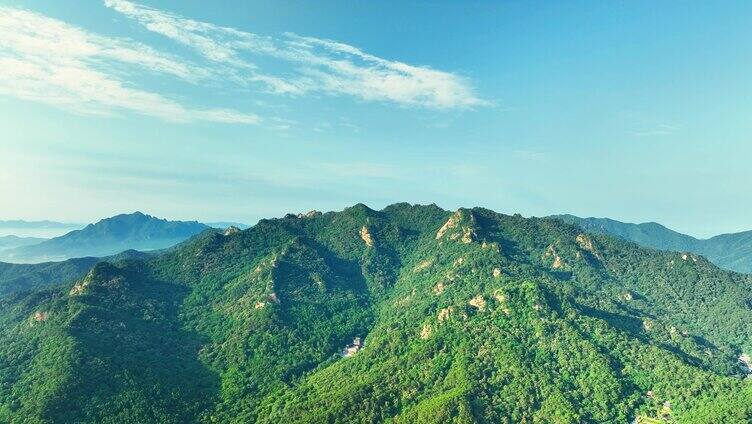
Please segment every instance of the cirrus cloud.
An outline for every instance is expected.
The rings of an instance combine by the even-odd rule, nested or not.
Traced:
[[[299,95],[310,92],[321,92],[333,95],[347,95],[366,101],[382,101],[401,105],[440,109],[461,108],[485,105],[489,103],[478,97],[467,79],[452,73],[380,58],[350,45],[330,40],[287,33],[278,38],[270,37],[190,19],[168,12],[144,6],[125,0],[105,0],[105,5],[135,21],[150,31],[160,34],[193,49],[215,65],[215,71],[231,76],[234,80],[249,84],[258,84],[271,93]],[[280,75],[262,71],[253,59],[274,59],[289,69]]]
[[[144,71],[176,77],[192,84],[209,76],[207,71],[171,55],[161,53],[148,46],[130,40],[99,36],[63,22],[30,11],[0,6],[0,94],[48,104],[85,114],[112,115],[124,110],[176,122],[185,122],[198,120],[228,123],[255,124],[260,122],[259,116],[228,109],[205,109],[188,107],[161,94],[136,87],[131,81]]]
[[[382,58],[350,45],[336,41],[287,33],[274,37],[261,35],[186,18],[173,13],[143,6],[126,0],[103,0],[106,6],[151,31],[190,48],[198,54],[191,57],[165,52],[133,39],[100,35],[71,24],[35,12],[8,6],[0,6],[0,95],[48,104],[78,113],[107,116],[130,112],[174,122],[205,121],[223,123],[259,124],[263,119],[255,114],[228,108],[197,106],[155,88],[146,88],[147,76],[157,76],[200,87],[206,85],[228,92],[280,95],[290,98],[313,94],[347,97],[362,101],[430,109],[460,109],[488,105],[486,101],[479,97],[467,79],[454,73]],[[268,116],[265,120],[275,130],[290,128],[291,121]]]

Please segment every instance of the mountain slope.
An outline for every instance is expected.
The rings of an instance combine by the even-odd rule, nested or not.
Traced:
[[[630,240],[643,246],[664,250],[691,252],[706,256],[710,261],[723,268],[739,272],[752,273],[752,231],[720,235],[707,239],[699,239],[676,232],[656,223],[646,223],[638,224],[626,223],[606,218],[582,218],[571,215],[556,215],[551,218],[561,219],[565,222],[578,225],[589,232],[599,234],[610,234],[626,240]]]
[[[124,214],[104,219],[94,224],[90,224],[80,230],[72,231],[62,236],[53,238],[38,244],[1,251],[0,258],[5,261],[19,263],[57,261],[70,258],[91,256],[98,257],[112,255],[129,249],[140,250],[155,250],[172,246],[210,228],[198,222],[168,221],[137,212],[132,214]]]
[[[737,358],[752,351],[752,278],[723,271],[698,256],[648,250],[609,236],[586,235],[580,228],[555,220],[503,215],[484,209],[461,209],[453,213],[436,207],[396,204],[377,212],[359,204],[341,212],[315,213],[263,221],[246,231],[206,232],[176,248],[150,258],[97,264],[82,280],[62,288],[19,294],[0,302],[0,420],[18,416],[29,422],[492,422],[623,423],[640,416],[669,416],[677,422],[748,422],[752,415],[752,380],[739,378],[747,372]]]
[[[32,245],[37,244],[46,240],[47,239],[36,237],[20,237],[13,235],[6,236],[0,236],[0,250]]]
[[[0,262],[0,297],[35,289],[39,289],[72,283],[84,277],[91,268],[97,263],[103,261],[113,262],[125,259],[146,259],[149,254],[132,250],[128,250],[115,255],[102,258],[89,257],[79,258],[74,258],[59,262],[50,262],[34,264],[17,264]]]
[[[698,252],[699,253],[709,258],[715,263],[724,268],[746,273],[752,273],[752,231],[719,235],[706,240],[701,240],[701,246]]]

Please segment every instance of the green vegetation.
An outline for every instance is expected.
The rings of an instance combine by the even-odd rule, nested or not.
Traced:
[[[596,234],[609,234],[627,240],[632,241],[642,246],[663,250],[691,252],[702,255],[718,266],[729,270],[746,273],[752,273],[752,231],[720,235],[706,239],[699,239],[676,232],[654,222],[638,224],[625,223],[606,218],[582,218],[571,215],[557,215],[552,217],[568,223],[577,224],[587,231]]]
[[[101,261],[115,262],[124,259],[146,259],[150,254],[132,250],[128,250],[115,255],[102,258],[87,257],[70,259],[65,261],[34,264],[14,264],[0,262],[0,297],[33,289],[70,284],[81,278],[97,263]]]
[[[246,231],[204,234],[159,255],[97,263],[84,277],[67,285],[11,294],[0,302],[0,422],[92,422],[427,423],[625,423],[637,418],[690,423],[749,422],[752,418],[752,385],[738,356],[752,351],[752,278],[721,270],[699,256],[644,249],[611,236],[587,235],[578,227],[555,220],[502,215],[483,209],[462,209],[454,213],[432,206],[396,204],[377,212],[359,204],[341,212],[315,213],[262,221]],[[359,336],[366,344],[347,358],[339,353]]]

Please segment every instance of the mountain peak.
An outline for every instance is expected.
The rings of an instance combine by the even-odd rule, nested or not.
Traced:
[[[132,213],[120,214],[102,219],[79,230],[72,231],[64,235],[40,243],[2,251],[3,259],[13,262],[38,262],[88,256],[107,256],[131,249],[146,251],[167,248],[203,231],[209,227],[195,221],[169,221],[137,211]]]

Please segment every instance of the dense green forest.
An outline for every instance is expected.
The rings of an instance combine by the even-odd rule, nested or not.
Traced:
[[[569,223],[577,224],[587,231],[598,234],[608,234],[637,243],[642,246],[663,250],[683,251],[696,253],[704,256],[719,267],[743,273],[752,273],[752,231],[748,231],[718,235],[705,239],[700,239],[674,231],[654,222],[635,224],[622,222],[606,218],[582,218],[571,215],[554,215],[553,217]]]
[[[480,208],[449,212],[436,207],[395,204],[377,212],[359,204],[340,212],[293,215],[261,222],[246,231],[206,232],[175,248],[154,256],[127,256],[97,263],[82,279],[48,287],[36,283],[27,290],[9,292],[0,302],[0,421],[16,423],[75,422],[108,423],[145,422],[374,423],[623,423],[644,418],[683,423],[743,423],[752,421],[752,380],[745,362],[752,351],[752,277],[719,269],[699,255],[650,250],[608,235],[587,235],[579,227],[554,219],[504,215]]]

